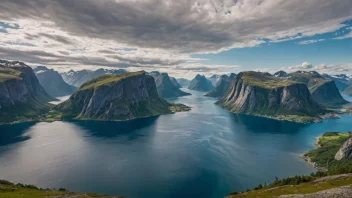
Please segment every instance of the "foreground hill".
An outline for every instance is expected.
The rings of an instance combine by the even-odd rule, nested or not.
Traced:
[[[34,71],[40,83],[46,91],[48,93],[52,96],[57,97],[62,96],[69,95],[73,93],[77,90],[77,88],[73,86],[68,84],[65,82],[60,74],[52,69],[48,69],[48,68],[43,66],[39,66],[34,69]]]
[[[161,73],[160,75],[155,78],[156,88],[157,86],[157,91],[159,95],[160,96],[164,98],[170,98],[183,96],[192,95],[189,93],[187,93],[180,90],[175,83],[172,82],[167,73]]]
[[[221,75],[214,89],[213,89],[204,96],[206,96],[210,97],[219,98],[223,97],[226,93],[230,85],[232,80],[233,80],[235,76],[231,75],[232,76],[222,75]]]
[[[346,100],[344,100],[339,91],[334,81],[329,79],[326,79],[318,73],[314,71],[306,72],[302,71],[298,71],[293,73],[288,74],[288,79],[294,81],[300,82],[306,84],[309,89],[314,100],[321,104],[326,105],[336,105],[348,103]]]
[[[61,74],[65,82],[76,87],[79,87],[86,82],[92,79],[103,75],[110,74],[120,74],[127,73],[127,71],[123,69],[117,69],[119,70],[113,69],[99,69],[94,71],[90,70],[83,70],[75,71],[71,70],[68,72],[63,73]]]
[[[178,104],[172,104],[167,102],[158,95],[153,76],[146,75],[144,71],[116,75],[104,75],[87,82],[82,85],[79,90],[66,101],[58,105],[50,114],[48,119],[84,119],[107,120],[125,120],[171,113],[178,111],[189,110],[190,108],[186,106]]]
[[[211,81],[207,79],[204,75],[201,75],[197,74],[193,80],[190,83],[188,87],[188,89],[192,90],[203,91],[209,91],[214,88]]]
[[[308,122],[320,120],[319,114],[325,113],[324,111],[313,99],[306,85],[292,81],[282,79],[271,76],[266,76],[262,73],[249,71],[251,72],[242,72],[237,75],[231,84],[226,95],[219,101],[217,103],[226,109],[232,112],[256,115],[279,119],[296,121],[301,122]]]
[[[0,63],[0,123],[4,123],[24,121],[36,119],[49,110],[51,106],[46,102],[56,100],[49,95],[40,84],[36,76],[31,67],[28,66],[21,62],[16,61],[12,62],[2,60]]]

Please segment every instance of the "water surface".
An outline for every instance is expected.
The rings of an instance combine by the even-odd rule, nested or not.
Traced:
[[[43,123],[28,123],[0,126],[0,177],[16,182],[35,184],[41,187],[57,188],[62,187],[75,191],[87,191],[115,195],[122,195],[133,198],[178,197],[222,197],[233,191],[241,191],[255,186],[260,183],[271,182],[276,176],[280,178],[295,175],[308,174],[316,170],[296,156],[314,147],[314,142],[317,136],[327,131],[339,131],[343,132],[352,130],[352,115],[345,115],[340,119],[328,119],[320,123],[310,124],[301,124],[272,120],[264,118],[234,114],[227,112],[214,104],[215,100],[211,98],[203,97],[203,93],[186,90],[194,95],[173,100],[193,107],[192,111],[124,122],[83,121]]]

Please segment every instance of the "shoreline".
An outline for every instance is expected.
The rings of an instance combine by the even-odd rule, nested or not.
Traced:
[[[300,154],[297,156],[302,159],[307,163],[311,165],[311,166],[315,168],[319,171],[325,172],[328,171],[326,168],[318,166],[315,162],[312,162],[311,158],[309,156],[305,156],[305,154],[309,152],[309,151],[304,152],[306,153]],[[323,135],[319,135],[316,139],[314,143],[315,147],[318,148],[320,147],[319,143],[318,143],[320,139]]]

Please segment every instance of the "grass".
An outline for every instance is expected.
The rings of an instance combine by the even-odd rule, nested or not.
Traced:
[[[3,82],[10,79],[22,79],[18,76],[22,73],[21,72],[10,68],[4,67],[0,67],[0,82]]]
[[[321,167],[328,170],[328,175],[340,174],[352,172],[352,160],[347,159],[339,160],[335,160],[335,155],[345,141],[352,137],[352,132],[346,133],[332,132],[328,132],[321,136],[318,140],[317,145],[318,143],[318,148],[310,151],[303,156],[310,158],[311,162],[315,163],[317,167]]]
[[[65,189],[61,189],[57,190],[53,189],[41,189],[33,185],[15,184],[5,180],[0,180],[0,197],[13,198],[42,198],[53,197],[57,196],[64,197],[87,198],[112,198],[113,196],[102,195],[94,193],[82,193],[70,192]],[[119,196],[114,198],[123,198]]]
[[[260,87],[268,89],[272,89],[282,87],[289,86],[294,84],[298,84],[298,82],[282,79],[276,77],[270,76],[265,76],[263,73],[259,72],[249,71],[247,72],[243,72],[243,74],[242,78],[246,84],[252,85],[253,86]]]
[[[337,178],[324,181],[320,182],[314,182],[314,181],[302,183],[297,185],[291,185],[279,186],[275,187],[271,186],[263,187],[262,189],[249,191],[249,192],[232,195],[228,196],[228,198],[232,198],[245,197],[249,198],[272,197],[283,195],[296,194],[302,194],[315,193],[321,191],[330,189],[344,186],[352,184],[352,177],[339,177],[341,178]]]
[[[111,83],[120,81],[129,77],[137,76],[146,73],[143,71],[139,71],[137,72],[131,72],[123,74],[118,74],[104,75],[93,79],[83,84],[80,88],[80,90],[83,90],[90,89],[105,85],[109,85]]]

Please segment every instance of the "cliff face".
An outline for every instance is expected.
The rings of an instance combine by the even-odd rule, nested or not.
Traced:
[[[202,76],[198,74],[190,83],[188,87],[188,89],[192,90],[203,91],[209,91],[214,88],[210,80],[209,80],[204,76]]]
[[[257,72],[245,72],[237,75],[231,84],[227,93],[218,103],[220,105],[232,112],[268,116],[273,117],[293,115],[300,116],[317,116],[323,111],[319,105],[314,102],[306,85],[273,77],[268,77],[261,73]]]
[[[127,73],[127,71],[123,69],[114,70],[114,69],[109,70],[107,69],[99,69],[94,71],[88,70],[73,71],[73,70],[61,74],[65,82],[76,87],[79,87],[86,82],[94,78],[96,78],[103,75],[110,74],[122,74]]]
[[[219,98],[223,97],[225,95],[227,91],[229,86],[230,86],[231,82],[235,76],[230,76],[230,77],[226,75],[222,75],[218,81],[214,89],[213,89],[204,96]]]
[[[182,88],[182,87],[178,82],[176,79],[177,78],[171,77],[170,78],[170,79],[173,85],[178,88]]]
[[[23,63],[19,62],[0,61],[0,123],[7,122],[11,122],[19,120],[28,119],[39,115],[45,111],[49,109],[50,105],[47,102],[55,99],[48,95],[44,89],[40,84],[36,76],[31,68]]]
[[[314,100],[319,103],[325,105],[334,105],[343,104],[347,103],[347,101],[343,99],[334,81],[332,80],[326,79],[318,73],[314,71],[306,72],[302,71],[298,71],[293,73],[288,74],[289,78],[287,79],[306,84],[310,91]]]
[[[60,74],[52,69],[49,69],[43,66],[40,66],[36,68],[35,67],[34,71],[40,83],[46,91],[48,93],[52,96],[57,97],[62,96],[69,95],[73,93],[77,90],[77,88],[73,86],[68,84],[65,82]]]
[[[70,97],[70,99],[60,104],[54,109],[62,113],[62,119],[90,119],[113,120],[123,120],[156,115],[165,114],[173,111],[169,108],[173,106],[164,100],[158,95],[153,76],[146,76],[144,72],[135,72],[119,75],[106,75],[92,80],[82,85],[78,91]]]
[[[340,148],[336,154],[335,157],[336,160],[349,159],[351,159],[352,157],[352,138],[349,138]]]
[[[181,96],[191,95],[191,94],[181,91],[178,87],[174,85],[168,75],[169,74],[163,73],[156,78],[155,77],[155,81],[157,89],[159,96],[163,97],[164,98],[180,97]]]

